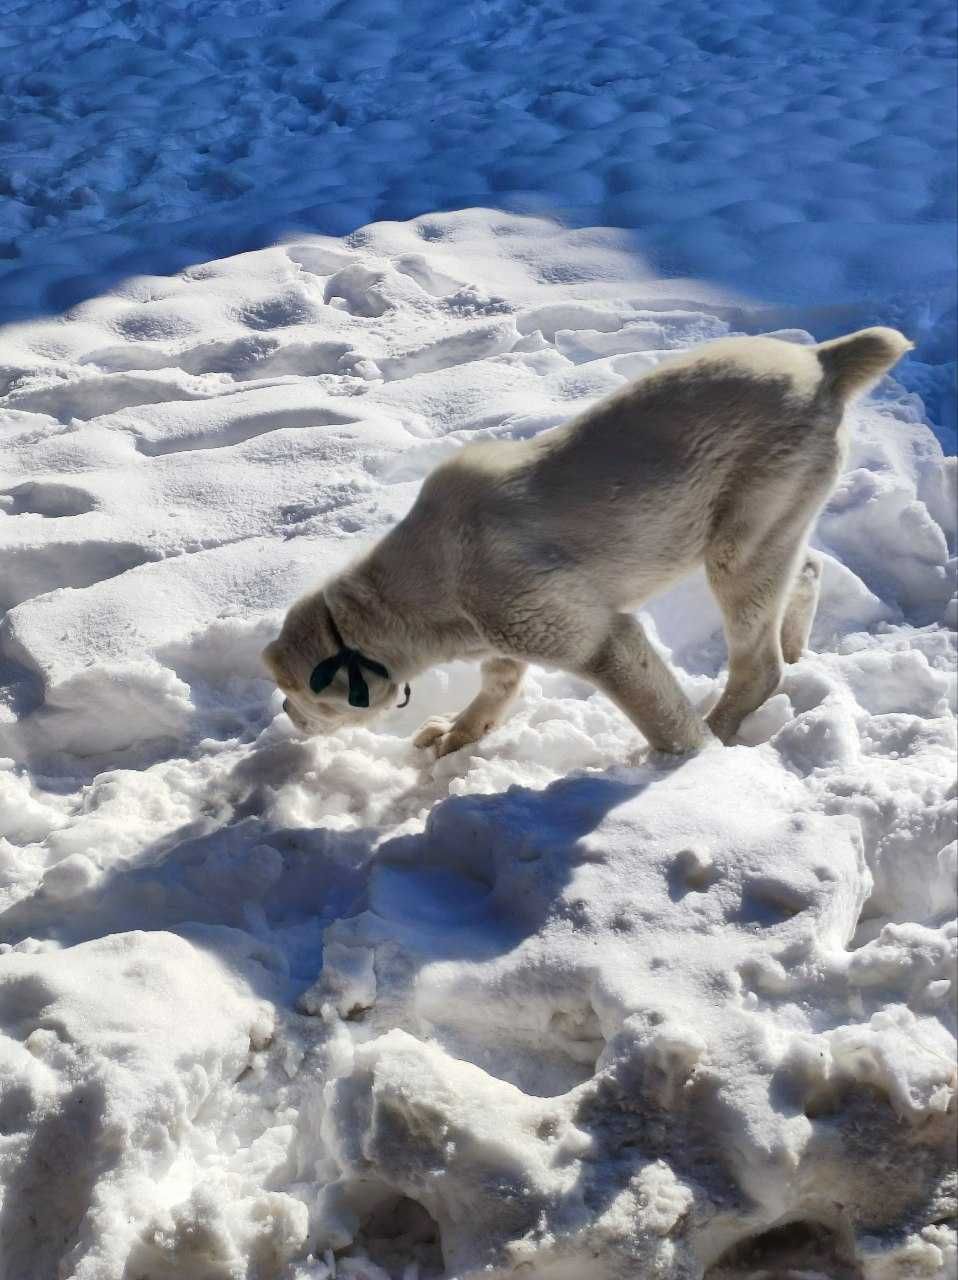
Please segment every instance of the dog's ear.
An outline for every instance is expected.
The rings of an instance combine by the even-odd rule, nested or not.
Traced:
[[[288,664],[288,652],[287,647],[281,639],[274,639],[262,650],[261,657],[264,663],[271,673],[279,687],[288,691],[296,690],[297,681]]]

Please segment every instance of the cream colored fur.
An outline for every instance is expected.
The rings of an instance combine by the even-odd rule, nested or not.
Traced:
[[[892,328],[871,328],[815,347],[761,337],[723,339],[673,359],[563,426],[528,441],[472,444],[428,476],[409,514],[362,560],[292,606],[278,638],[263,652],[295,724],[311,734],[367,720],[395,701],[400,685],[434,664],[471,657],[482,662],[482,691],[454,720],[429,720],[414,740],[442,755],[476,740],[501,721],[530,661],[572,672],[598,686],[631,718],[653,748],[671,752],[694,751],[715,737],[728,742],[744,718],[777,689],[785,661],[796,662],[807,642],[817,601],[820,561],[807,548],[807,536],[841,469],[845,451],[842,417],[847,399],[891,367],[913,345]],[[723,695],[704,722],[690,704],[631,610],[702,563],[724,618],[730,673]],[[331,618],[345,642],[388,668],[390,680],[369,675],[370,708],[358,711],[347,704],[345,671],[317,697],[308,686],[313,666],[336,652]]]

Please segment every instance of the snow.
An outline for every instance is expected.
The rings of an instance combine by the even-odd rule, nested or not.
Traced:
[[[954,365],[953,5],[728,3],[544,4],[162,0],[151,4],[0,0],[0,924],[0,1280],[809,1280],[954,1280],[956,1024],[956,508]],[[569,675],[534,668],[510,718],[485,740],[436,762],[409,743],[422,720],[461,708],[479,687],[475,668],[455,663],[416,680],[410,705],[369,728],[300,738],[258,656],[291,603],[401,519],[429,470],[467,442],[544,432],[675,352],[731,332],[764,333],[802,344],[870,323],[899,325],[918,346],[851,414],[852,454],[813,537],[825,567],[812,647],[729,747],[671,763],[642,758],[638,733],[602,695]],[[699,573],[652,601],[642,620],[695,703],[714,700],[725,676],[719,614]]]
[[[421,720],[464,704],[478,677],[462,664],[429,673],[382,725],[306,740],[290,724],[258,658],[289,602],[401,517],[429,469],[468,440],[523,437],[550,427],[675,351],[734,330],[760,331],[769,313],[718,297],[710,284],[651,278],[622,230],[573,230],[515,214],[477,209],[375,224],[348,238],[310,237],[161,276],[138,276],[64,315],[5,329],[1,509],[4,699],[0,721],[0,1093],[0,1277],[392,1279],[529,1275],[548,1280],[759,1275],[767,1265],[837,1277],[954,1276],[949,1179],[954,1119],[955,810],[954,459],[945,459],[916,396],[889,378],[853,409],[849,466],[815,532],[826,570],[812,647],[731,746],[680,761],[634,763],[638,734],[600,693],[562,673],[535,670],[513,716],[483,742],[435,762],[408,741]],[[717,695],[724,658],[717,610],[698,576],[652,602],[646,622],[696,702]]]
[[[954,444],[955,16],[951,0],[897,6],[884,0],[806,0],[785,12],[772,0],[729,0],[719,8],[691,0],[630,4],[617,0],[582,6],[568,0],[539,4],[308,0],[99,0],[78,10],[72,0],[0,0],[0,320],[60,311],[134,274],[161,274],[307,232],[343,235],[376,220],[401,220],[439,210],[482,206],[561,217],[570,227],[614,226],[632,230],[632,246],[656,275],[700,278],[795,312],[790,321],[823,337],[867,323],[895,323],[919,343],[901,374]]]

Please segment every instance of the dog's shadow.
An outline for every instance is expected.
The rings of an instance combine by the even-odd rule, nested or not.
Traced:
[[[136,930],[185,932],[231,965],[236,954],[235,938],[218,948],[216,928],[245,931],[279,954],[260,991],[275,1000],[278,971],[286,974],[284,999],[292,1003],[322,968],[322,931],[335,921],[369,910],[426,943],[431,960],[508,949],[539,929],[581,860],[592,857],[582,843],[608,813],[683,764],[655,759],[640,766],[568,775],[540,789],[519,785],[494,794],[449,795],[450,775],[436,776],[431,760],[421,758],[415,783],[392,798],[376,825],[282,825],[263,818],[265,793],[299,771],[307,746],[296,739],[285,739],[247,754],[230,773],[226,785],[208,796],[206,814],[112,865],[93,883],[66,899],[41,885],[0,914],[0,941],[11,945],[30,937],[70,946],[110,934]],[[530,866],[538,860],[534,891],[513,898],[496,890],[501,869],[517,859]],[[425,827],[409,834],[388,835],[426,808]],[[295,945],[276,944],[278,938],[296,937]]]

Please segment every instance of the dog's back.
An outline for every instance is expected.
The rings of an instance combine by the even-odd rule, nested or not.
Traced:
[[[719,474],[739,465],[752,453],[773,469],[779,459],[815,449],[818,443],[834,439],[848,399],[892,366],[913,345],[894,329],[872,328],[812,347],[768,337],[739,337],[720,340],[664,361],[659,368],[590,409],[559,431],[541,437],[543,482],[587,487],[597,499],[611,478],[632,485],[637,498],[670,483],[714,486]]]
[[[894,364],[912,345],[894,329],[872,328],[813,347],[761,336],[723,339],[664,361],[659,368],[564,425],[528,442],[485,442],[467,447],[428,477],[402,534],[429,527],[451,554],[451,574],[472,577],[474,565],[505,561],[560,576],[563,569],[593,574],[597,590],[611,602],[638,601],[701,562],[711,541],[730,527],[760,529],[805,505],[810,523],[835,480],[842,462],[841,422],[847,399]]]
[[[468,448],[433,477],[437,496],[454,494],[463,529],[484,555],[511,545],[523,560],[558,569],[563,565],[596,573],[615,597],[637,601],[702,561],[707,546],[730,511],[753,510],[759,527],[806,494],[812,518],[837,475],[843,454],[839,429],[847,399],[891,366],[912,345],[893,329],[873,328],[812,347],[761,336],[723,339],[663,362],[658,369],[594,406],[574,420],[529,442],[485,444]]]

